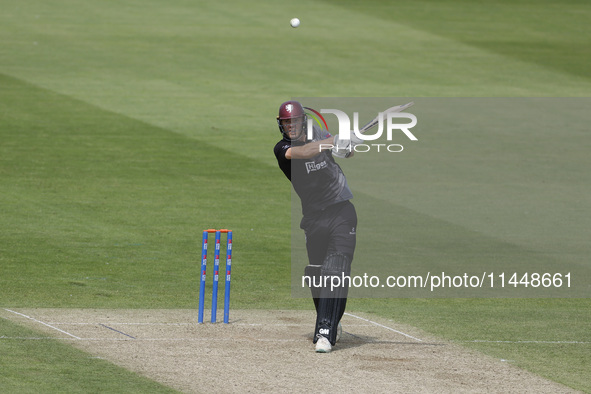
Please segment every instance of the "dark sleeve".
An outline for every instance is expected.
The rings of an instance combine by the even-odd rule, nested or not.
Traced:
[[[288,179],[291,181],[291,161],[285,157],[285,152],[292,146],[288,141],[282,140],[275,145],[274,152],[280,168]]]

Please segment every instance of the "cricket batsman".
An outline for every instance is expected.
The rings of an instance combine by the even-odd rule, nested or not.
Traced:
[[[308,128],[307,116],[302,105],[296,101],[288,101],[281,104],[277,120],[282,139],[273,147],[279,166],[291,183],[301,202],[303,217],[299,226],[304,230],[309,264],[305,270],[305,275],[311,278],[318,278],[311,283],[320,285],[326,283],[327,286],[310,286],[317,314],[314,336],[315,352],[326,353],[331,351],[341,330],[340,321],[345,311],[348,291],[348,285],[342,285],[332,288],[330,279],[325,282],[321,278],[349,276],[356,243],[357,216],[354,205],[350,201],[353,197],[345,176],[339,165],[335,161],[333,156],[342,157],[351,152],[350,147],[363,142],[352,134],[351,140],[340,140],[338,135],[332,136],[317,126],[313,126],[312,138],[308,139]]]

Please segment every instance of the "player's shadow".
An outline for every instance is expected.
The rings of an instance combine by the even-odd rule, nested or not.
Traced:
[[[360,335],[345,331],[344,330],[341,339],[333,349],[333,351],[343,350],[377,344],[385,346],[444,346],[444,343],[439,343],[416,341],[412,340],[402,341],[391,340],[365,335]]]
[[[371,336],[354,334],[343,330],[340,340],[336,344],[332,349],[332,352],[336,352],[340,350],[346,350],[366,346],[380,344],[378,345],[405,346],[444,346],[444,343],[420,342],[411,340],[405,341],[386,340],[381,338]],[[314,335],[308,334],[306,336],[311,342]]]

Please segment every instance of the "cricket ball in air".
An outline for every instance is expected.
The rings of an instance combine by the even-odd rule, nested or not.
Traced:
[[[293,18],[290,20],[290,24],[293,28],[297,28],[300,24],[300,20],[297,18]]]

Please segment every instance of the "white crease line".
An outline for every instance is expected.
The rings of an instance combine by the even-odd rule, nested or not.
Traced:
[[[50,322],[47,324],[58,325],[96,325],[105,324],[116,325],[159,326],[193,326],[197,327],[206,326],[210,326],[209,322],[202,324],[196,323],[152,323],[146,322],[142,323],[126,322],[108,322],[95,322],[97,323],[89,322]],[[251,326],[255,327],[262,326],[276,326],[280,327],[289,326],[310,326],[310,323],[295,323],[273,324],[251,323],[231,323],[230,326]],[[346,327],[370,327],[372,324],[347,324]]]
[[[140,341],[138,342],[146,341],[151,342],[174,341],[181,341],[194,342],[192,341],[207,342],[216,341],[221,342],[225,341],[262,342],[307,342],[311,339],[268,339],[252,338],[248,339],[236,338],[212,338],[208,337],[200,338],[139,338],[135,339],[127,338],[77,338],[79,337],[69,338],[43,337],[16,337],[0,336],[0,340],[60,340],[71,341],[75,340],[84,341],[113,341],[117,342],[122,341]]]
[[[246,341],[250,342],[254,341],[261,342],[306,342],[310,339],[267,339],[253,338],[249,339],[235,338],[213,338],[208,337],[204,338],[138,338],[137,341],[151,341],[155,342],[164,341],[220,341]],[[36,337],[18,337],[0,336],[0,339],[9,340],[67,340],[96,341],[129,341],[132,339],[120,338],[76,338]],[[451,341],[457,343],[507,343],[514,344],[525,343],[548,344],[591,344],[591,342],[585,341],[508,341],[476,340],[469,341]]]
[[[278,324],[256,323],[232,323],[232,325],[241,326],[298,326],[309,327],[310,325],[314,326],[314,321],[312,321],[312,324],[308,323],[288,323]],[[372,325],[370,324],[348,324],[347,322],[346,326],[349,327],[368,327]]]
[[[76,339],[82,339],[72,334],[53,326],[44,322],[38,320],[31,317],[15,311],[10,310],[5,308],[4,310],[21,316],[51,328],[62,333],[72,337]]]
[[[591,344],[591,342],[585,341],[548,341],[526,340],[515,341],[497,340],[467,340],[465,341],[457,341],[455,342],[470,343],[504,343],[517,344],[524,343],[545,344]]]
[[[370,323],[380,327],[397,333],[409,338],[413,339],[417,341],[422,342],[422,340],[405,333],[392,328],[362,317],[354,315],[350,313],[345,312],[344,314]]]
[[[198,325],[198,323],[147,323],[119,322],[114,322],[104,321],[102,322],[94,322],[96,323],[90,322],[51,322],[48,324],[59,325],[98,325],[102,324],[121,325],[162,325],[177,326]]]

